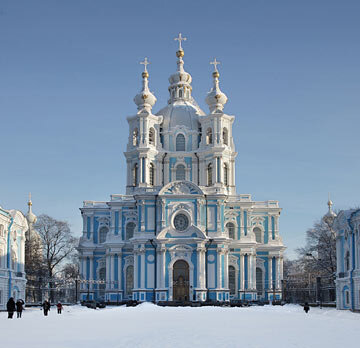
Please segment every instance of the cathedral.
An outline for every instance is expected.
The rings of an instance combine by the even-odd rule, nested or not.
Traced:
[[[154,114],[152,109],[157,99],[149,88],[148,60],[141,62],[144,66],[141,91],[135,96],[134,101],[137,106],[137,113],[127,118],[129,129],[128,143],[125,153],[127,168],[126,194],[111,194],[109,202],[85,201],[81,210],[83,221],[83,229],[79,244],[81,283],[81,300],[101,300],[117,302],[131,299],[141,301],[190,301],[269,300],[281,298],[281,282],[283,274],[283,253],[285,248],[279,233],[279,220],[281,209],[277,201],[253,201],[250,194],[237,194],[235,182],[235,161],[237,154],[233,140],[232,127],[235,117],[223,111],[228,97],[220,90],[218,64],[216,58],[211,64],[215,67],[212,74],[213,84],[205,99],[210,112],[205,113],[198,105],[192,96],[192,77],[184,68],[182,41],[187,39],[178,34],[177,71],[169,77],[169,99],[167,105]]]

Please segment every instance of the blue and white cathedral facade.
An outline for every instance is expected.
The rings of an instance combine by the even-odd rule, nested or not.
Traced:
[[[112,194],[108,202],[86,201],[81,209],[83,220],[83,232],[79,244],[81,282],[81,299],[103,299],[114,302],[130,299],[142,301],[193,301],[242,299],[251,300],[280,298],[283,269],[283,256],[284,246],[279,233],[279,218],[281,210],[277,201],[254,202],[250,194],[236,194],[235,175],[235,160],[237,154],[233,140],[232,127],[235,117],[222,111],[228,99],[219,86],[218,62],[214,59],[213,86],[205,99],[209,109],[208,114],[201,110],[192,96],[191,75],[184,70],[184,52],[181,46],[182,37],[180,33],[177,55],[177,71],[169,77],[169,103],[154,115],[151,110],[157,100],[148,88],[147,58],[144,62],[142,89],[134,99],[138,109],[136,114],[127,118],[129,129],[128,145],[125,154],[127,166],[126,194]]]

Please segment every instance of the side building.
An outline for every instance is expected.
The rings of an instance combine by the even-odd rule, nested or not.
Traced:
[[[25,291],[26,281],[24,264],[25,266],[25,234],[28,229],[27,221],[25,217],[20,211],[14,210],[6,210],[0,207],[0,310],[5,310],[7,301],[11,296],[15,299],[25,299]]]
[[[337,269],[336,287],[337,301],[337,308],[340,309],[360,310],[360,209],[352,209],[350,210],[344,210],[339,212],[334,222],[334,227],[336,231]]]
[[[82,278],[81,299],[102,299],[113,302],[131,299],[142,301],[194,301],[242,299],[251,300],[281,298],[281,283],[283,271],[283,252],[285,248],[279,233],[279,220],[281,209],[277,201],[254,201],[250,194],[237,194],[235,182],[235,160],[237,155],[233,138],[232,127],[235,117],[222,112],[228,97],[220,90],[218,64],[214,59],[213,85],[205,100],[209,108],[208,114],[202,111],[192,96],[191,75],[185,71],[180,34],[180,46],[177,52],[177,71],[169,77],[169,99],[167,105],[153,115],[152,108],[157,100],[148,87],[147,59],[143,62],[145,69],[142,75],[142,90],[133,98],[139,110],[135,115],[127,117],[129,128],[128,146],[125,153],[127,168],[126,194],[113,194],[107,202],[86,201],[80,210],[83,218],[83,233],[79,243],[80,271]]]

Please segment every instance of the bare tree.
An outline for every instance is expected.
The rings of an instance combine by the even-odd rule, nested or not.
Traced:
[[[332,222],[322,219],[306,232],[306,243],[305,247],[297,249],[300,257],[303,261],[306,270],[310,272],[316,273],[320,276],[330,277],[334,277],[336,272],[336,234],[332,227]]]
[[[43,255],[48,277],[51,278],[60,270],[59,268],[61,264],[75,252],[76,243],[77,239],[72,236],[68,222],[57,220],[47,215],[43,214],[38,217],[35,227],[42,240],[43,248]]]

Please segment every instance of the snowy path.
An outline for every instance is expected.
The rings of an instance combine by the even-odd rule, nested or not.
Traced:
[[[86,348],[151,347],[212,347],[275,348],[305,347],[328,348],[357,347],[360,341],[360,315],[344,311],[312,308],[307,316],[300,306],[289,305],[281,307],[219,308],[213,307],[191,308],[163,308],[146,303],[136,307],[111,307],[97,311],[78,306],[66,307],[62,315],[57,314],[53,307],[48,317],[44,317],[39,309],[29,309],[24,312],[22,319],[7,320],[7,313],[0,313],[0,337],[1,347],[42,348]]]

